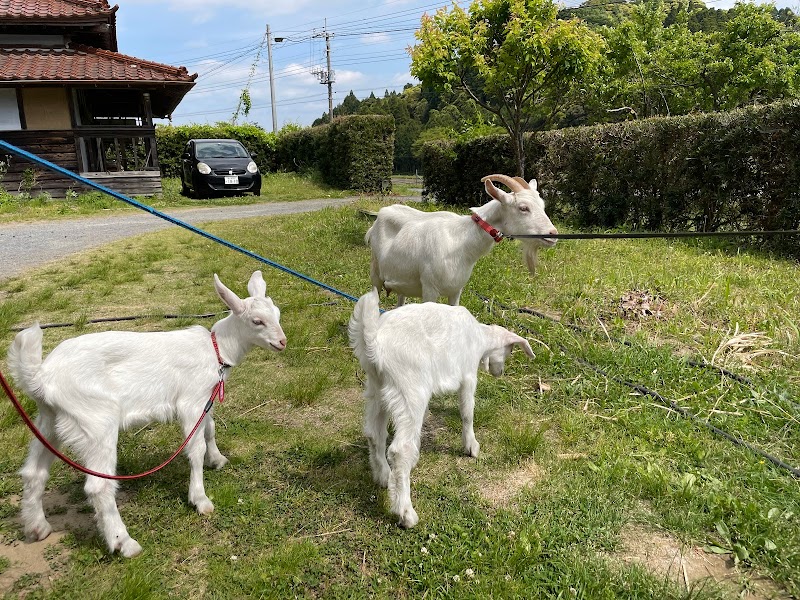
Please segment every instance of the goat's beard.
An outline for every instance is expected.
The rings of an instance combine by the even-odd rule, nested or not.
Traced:
[[[538,262],[538,245],[534,243],[529,242],[522,245],[522,253],[529,271],[533,275],[535,273]]]

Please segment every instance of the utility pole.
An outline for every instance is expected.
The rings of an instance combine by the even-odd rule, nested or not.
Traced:
[[[327,85],[328,89],[329,121],[331,123],[333,116],[333,106],[332,85],[335,80],[335,75],[331,67],[331,57],[330,38],[334,35],[327,32],[327,20],[326,18],[322,34],[314,34],[314,37],[325,37],[326,45],[326,51],[327,71],[319,67],[312,68],[312,74],[316,75],[319,79],[321,84]]]
[[[268,23],[266,28],[267,38],[268,66],[269,68],[270,95],[271,101],[272,125],[273,133],[277,134],[277,119],[274,80],[272,50],[272,39],[270,26]]]

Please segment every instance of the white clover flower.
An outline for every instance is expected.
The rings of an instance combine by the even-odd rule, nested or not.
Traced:
[[[430,533],[428,537],[429,537],[430,540],[434,540],[437,537],[435,533]]]
[[[507,581],[511,581],[512,578],[511,578],[510,574],[506,574],[505,576],[505,580]]]
[[[469,568],[465,571],[466,578],[473,579],[475,575],[473,569]]]
[[[458,574],[454,574],[452,578],[454,582],[459,582],[460,580],[460,576]]]
[[[429,552],[427,548],[423,546],[422,548],[421,546],[421,553],[426,555],[430,553]]]
[[[231,555],[230,560],[233,561],[238,561],[238,558],[240,558],[236,555]]]

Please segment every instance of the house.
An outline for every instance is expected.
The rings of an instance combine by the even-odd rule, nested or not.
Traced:
[[[192,86],[197,75],[190,75],[184,67],[173,67],[118,53],[116,30],[117,5],[110,7],[107,0],[0,0],[0,138],[121,193],[132,195],[150,195],[162,191],[153,119],[169,117]],[[0,157],[8,169],[0,184],[11,193],[32,188],[33,192],[46,191],[54,197],[64,197],[69,189],[80,190],[81,185],[18,157]]]

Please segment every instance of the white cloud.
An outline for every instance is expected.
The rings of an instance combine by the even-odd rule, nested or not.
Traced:
[[[416,84],[420,82],[410,74],[410,71],[406,71],[404,72],[395,74],[391,79],[391,83],[395,85],[404,85],[408,83]]]
[[[335,74],[335,83],[337,84],[346,86],[355,83],[359,83],[365,80],[364,74],[358,71],[342,70],[337,70]]]
[[[224,19],[224,14],[233,11],[247,11],[256,18],[271,17],[296,14],[308,9],[309,5],[315,4],[314,0],[294,0],[290,2],[275,2],[263,0],[227,0],[222,4],[217,0],[139,0],[143,3],[158,4],[171,11],[185,14],[192,24],[199,24],[206,23],[215,18]]]
[[[383,44],[391,42],[391,37],[386,33],[370,33],[372,34],[365,35],[360,38],[361,43],[367,45],[372,45]]]

